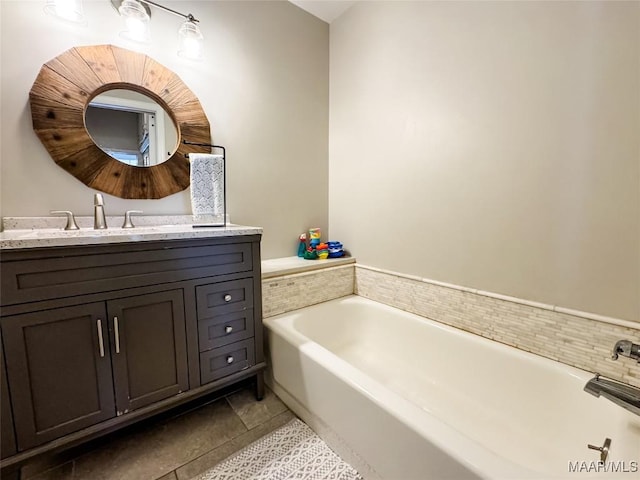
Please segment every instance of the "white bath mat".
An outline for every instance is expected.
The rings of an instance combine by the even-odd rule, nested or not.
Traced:
[[[198,477],[196,480],[363,480],[354,468],[345,462],[326,445],[308,426],[298,419],[294,419],[286,425],[260,439]]]

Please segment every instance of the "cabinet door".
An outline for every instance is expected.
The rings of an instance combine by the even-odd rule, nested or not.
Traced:
[[[110,322],[112,356],[117,410],[119,415],[188,390],[188,374],[186,344],[184,303],[182,290],[167,291],[114,300],[107,302]]]
[[[2,351],[2,342],[0,338],[0,372],[1,376],[0,383],[1,392],[0,401],[0,425],[1,429],[0,446],[0,458],[6,458],[16,453],[16,445],[12,411],[11,407],[4,359],[4,355]]]
[[[2,318],[2,331],[4,342],[9,386],[12,402],[18,449],[23,450],[46,442],[115,416],[112,375],[108,345],[106,320],[104,303],[99,302]]]

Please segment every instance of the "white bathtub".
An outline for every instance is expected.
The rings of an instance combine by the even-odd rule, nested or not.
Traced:
[[[393,480],[486,478],[493,479],[605,478],[640,479],[640,418],[603,398],[595,398],[582,390],[592,374],[356,296],[351,296],[266,319],[272,388],[299,416],[335,440],[328,442],[367,476]],[[602,445],[607,437],[613,440],[606,464],[598,466],[599,452],[587,449],[587,444]]]

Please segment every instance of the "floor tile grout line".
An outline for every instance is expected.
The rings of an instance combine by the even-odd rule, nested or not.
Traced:
[[[288,409],[271,416],[261,423],[250,428],[236,409],[233,404],[228,398],[238,392],[233,392],[224,396],[224,399],[235,416],[239,419],[246,430],[230,438],[225,442],[191,459],[187,462],[166,473],[157,479],[158,480],[167,475],[173,472],[176,479],[178,479],[178,470],[217,450],[222,449],[227,446],[232,442],[249,433],[265,425],[280,415],[285,413]],[[239,450],[228,455],[229,457],[236,454],[246,446]]]
[[[224,397],[227,403],[231,409],[234,414],[238,417],[247,430],[248,432],[250,429],[246,423],[236,410],[233,405],[229,398],[232,395],[228,395]]]
[[[180,465],[174,469],[156,478],[155,480],[159,480],[169,474],[173,473],[176,480],[178,479],[178,469],[185,467],[185,466],[210,453],[229,444],[231,442],[243,435],[249,432],[250,430],[240,416],[233,407],[231,403],[227,398],[237,392],[233,392],[222,397],[231,410],[232,413],[238,418],[245,429],[245,431],[231,437],[225,442],[210,449]]]
[[[181,465],[171,471],[166,473],[165,476],[173,472],[177,480],[178,480],[178,470],[217,450],[220,450],[227,446],[232,442],[249,433],[262,427],[274,419],[281,415],[283,415],[288,411],[288,409],[270,417],[265,421],[257,425],[252,428],[248,428],[246,424],[242,422],[245,427],[247,430],[231,438],[225,442],[209,450]],[[257,439],[250,442],[246,445],[235,451],[229,454],[226,458],[230,457],[237,454],[242,450],[259,439]],[[241,421],[242,419],[235,410],[231,407],[234,414],[239,417]],[[265,433],[266,436],[273,431],[280,427],[276,427],[275,429]],[[164,475],[155,479],[157,480],[161,479]],[[224,461],[224,458],[220,461]]]

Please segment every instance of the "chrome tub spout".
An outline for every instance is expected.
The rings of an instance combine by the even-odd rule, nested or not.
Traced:
[[[596,376],[588,381],[584,388],[585,391],[597,397],[603,396],[614,403],[637,415],[640,415],[640,389],[611,379],[603,378],[597,373]]]

